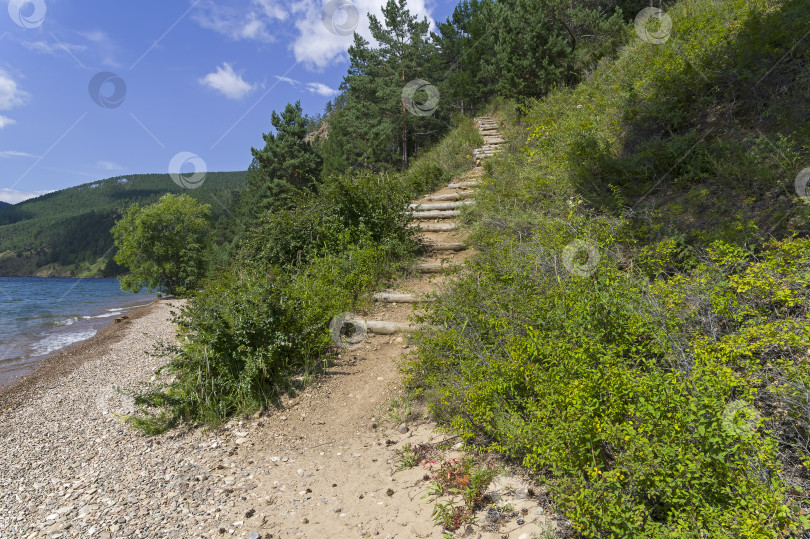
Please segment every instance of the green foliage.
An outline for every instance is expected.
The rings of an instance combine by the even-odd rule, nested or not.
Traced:
[[[410,262],[417,247],[404,215],[408,200],[436,187],[435,182],[472,165],[465,157],[481,140],[470,120],[464,119],[438,146],[425,153],[406,174],[358,174],[352,177],[328,177],[315,190],[302,190],[295,194],[295,203],[288,208],[265,212],[238,244],[237,254],[210,279],[177,318],[182,330],[182,344],[169,352],[172,359],[163,370],[172,375],[173,383],[149,387],[135,398],[142,412],[132,417],[132,424],[151,433],[170,427],[180,421],[215,424],[235,414],[246,413],[273,405],[281,393],[294,390],[291,377],[318,372],[331,345],[328,329],[330,319],[341,312],[362,310],[372,291]],[[410,409],[413,396],[409,395],[403,408]]]
[[[426,321],[436,329],[419,336],[419,354],[403,367],[412,388],[422,388],[430,411],[446,427],[462,435],[467,443],[519,458],[550,486],[556,503],[585,537],[789,537],[807,533],[806,493],[810,483],[810,355],[808,206],[797,203],[792,184],[806,154],[807,119],[787,111],[807,102],[807,50],[798,51],[789,35],[803,35],[810,17],[808,4],[794,1],[683,1],[671,6],[673,35],[661,46],[642,42],[628,29],[630,45],[613,60],[607,58],[575,89],[556,89],[527,108],[507,137],[524,144],[491,160],[475,207],[466,213],[481,251],[468,272],[434,305]],[[565,248],[578,239],[594,245],[600,257],[592,272],[579,277],[564,260]],[[501,109],[502,117],[519,118],[508,102]]]
[[[91,277],[120,275],[121,271],[112,262],[115,247],[110,229],[128,206],[135,203],[142,205],[152,204],[166,193],[185,193],[199,201],[211,205],[212,218],[219,219],[229,211],[234,197],[245,185],[245,171],[239,172],[208,172],[202,186],[193,190],[185,189],[175,184],[168,174],[143,174],[110,178],[54,192],[10,206],[0,208],[0,254],[0,274],[11,275],[56,274]],[[109,272],[104,272],[105,265],[109,267]]]
[[[433,469],[428,492],[423,498],[434,498],[434,509],[432,515],[435,522],[447,531],[455,531],[465,524],[474,521],[474,512],[484,506],[484,496],[489,486],[499,470],[490,465],[480,465],[473,456],[468,456],[461,460],[454,459],[442,462],[438,469]],[[458,504],[456,497],[460,497],[463,504]],[[450,497],[440,502],[439,498],[446,496]]]
[[[167,193],[155,204],[143,207],[133,204],[111,229],[118,251],[115,256],[115,261],[129,269],[129,273],[120,278],[122,289],[133,292],[146,288],[174,295],[189,295],[199,286],[207,271],[210,220],[210,206],[200,204],[186,194],[176,196]]]
[[[462,112],[474,112],[495,96],[513,98],[525,105],[530,99],[543,96],[554,87],[575,82],[583,74],[591,70],[602,57],[610,55],[626,41],[626,26],[622,17],[622,8],[631,3],[611,0],[581,0],[573,3],[556,0],[494,2],[490,0],[461,1],[448,20],[437,24],[438,32],[433,37],[440,52],[437,62],[442,68],[439,79],[444,103]],[[642,1],[632,15],[644,6]]]
[[[565,81],[570,56],[573,50],[561,24],[553,22],[547,7],[532,0],[510,0],[498,3],[495,15],[500,23],[495,52],[498,71],[497,91],[502,97],[523,99],[544,96],[555,84]]]
[[[271,115],[271,124],[276,131],[263,134],[265,145],[263,149],[251,148],[253,160],[247,175],[248,188],[240,199],[240,206],[237,212],[243,220],[253,220],[265,211],[285,207],[292,203],[297,192],[312,186],[319,178],[322,165],[322,159],[305,138],[308,133],[308,120],[304,115],[299,101],[294,104],[288,104],[283,112],[279,114],[273,111]]]
[[[333,177],[322,183],[317,194],[310,192],[300,193],[294,208],[266,214],[252,226],[242,244],[239,259],[246,261],[262,261],[269,264],[297,266],[331,253],[339,253],[355,245],[376,245],[396,255],[405,254],[402,248],[414,250],[415,245],[405,225],[407,221],[403,212],[408,200],[406,187],[399,176],[363,174],[353,178]]]
[[[369,13],[369,27],[375,46],[355,32],[353,45],[349,48],[350,67],[340,88],[346,92],[346,104],[331,116],[329,137],[324,145],[327,166],[325,174],[342,173],[352,169],[407,168],[410,154],[436,138],[435,134],[443,127],[433,115],[420,116],[407,111],[402,100],[403,90],[408,83],[417,79],[430,80],[430,60],[435,54],[435,48],[428,38],[429,22],[408,12],[405,0],[389,0],[382,10],[382,20]],[[427,99],[427,95],[415,95],[415,99],[421,102]]]

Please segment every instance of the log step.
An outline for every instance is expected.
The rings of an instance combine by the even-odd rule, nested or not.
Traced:
[[[421,231],[426,232],[440,232],[451,231],[456,229],[456,225],[453,223],[409,223],[407,226],[410,228],[417,228]]]
[[[467,198],[473,195],[473,191],[463,191],[465,192],[449,193],[450,194],[432,195],[425,197],[429,200],[442,201],[446,201],[459,200],[463,198]]]
[[[416,269],[423,273],[439,273],[443,271],[449,269],[456,268],[459,266],[452,264],[445,264],[434,262],[423,262],[416,265]]]
[[[447,188],[454,189],[472,188],[480,184],[476,181],[469,181],[467,182],[452,183],[448,184]]]
[[[422,219],[426,220],[435,219],[446,219],[458,217],[461,213],[457,210],[452,210],[448,211],[414,211],[407,213],[411,219]]]
[[[434,300],[423,297],[420,297],[413,294],[403,293],[387,293],[383,292],[373,294],[375,301],[389,303],[420,303],[432,301]]]
[[[467,205],[474,204],[474,201],[450,201],[446,202],[429,203],[417,204],[409,204],[409,210],[429,211],[434,210],[453,210]]]
[[[426,248],[431,251],[453,251],[457,252],[466,250],[468,248],[465,244],[456,242],[448,242],[446,243],[433,243],[425,244]]]
[[[382,335],[389,335],[397,333],[411,333],[416,331],[417,327],[414,325],[406,323],[402,323],[371,320],[366,320],[365,322],[367,330],[371,333]]]

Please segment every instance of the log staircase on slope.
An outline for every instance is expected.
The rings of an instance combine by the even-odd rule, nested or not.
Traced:
[[[372,312],[373,320],[353,315],[342,316],[332,328],[333,336],[346,346],[360,342],[366,332],[387,335],[410,332],[416,329],[407,320],[421,304],[431,301],[431,296],[443,280],[451,277],[451,273],[458,270],[465,259],[471,255],[465,242],[466,237],[457,227],[455,221],[463,207],[474,204],[474,200],[470,200],[484,171],[482,161],[500,151],[504,140],[499,133],[497,123],[489,117],[477,117],[475,123],[486,144],[472,151],[477,165],[453,183],[410,204],[407,210],[411,220],[410,227],[419,229],[420,240],[426,252],[416,266],[418,273],[416,277],[399,283],[398,290],[384,290],[373,295],[379,306]],[[356,335],[354,339],[346,340],[339,337],[350,333]]]

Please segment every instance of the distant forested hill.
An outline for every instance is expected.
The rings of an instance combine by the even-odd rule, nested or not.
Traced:
[[[114,253],[110,229],[125,208],[134,203],[150,204],[166,193],[186,193],[200,201],[211,205],[212,216],[216,221],[226,216],[237,192],[245,187],[246,171],[208,173],[202,186],[196,189],[185,189],[174,183],[168,174],[145,174],[114,177],[54,192],[13,205],[0,203],[0,276],[53,275],[97,276],[113,274],[120,269],[111,260]]]
[[[10,204],[6,202],[0,201],[0,209],[4,208],[5,207],[10,206]]]

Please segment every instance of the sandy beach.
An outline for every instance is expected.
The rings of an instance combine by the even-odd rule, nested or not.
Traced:
[[[174,338],[171,314],[178,302],[164,299],[130,314],[130,320],[109,326],[94,337],[50,358],[39,370],[0,395],[0,537],[215,537],[226,535],[256,539],[291,537],[443,537],[430,515],[434,506],[425,502],[428,469],[423,464],[403,471],[398,453],[406,444],[456,444],[456,440],[435,430],[435,425],[420,415],[390,408],[391,400],[401,395],[397,362],[410,346],[402,337],[370,335],[360,347],[340,353],[324,375],[297,394],[283,399],[283,407],[250,418],[236,419],[216,429],[181,428],[159,436],[146,436],[125,425],[120,416],[134,412],[133,402],[114,388],[135,389],[167,360],[150,354],[157,342]],[[492,485],[491,499],[512,505],[516,516],[494,525],[483,515],[463,533],[481,538],[528,537],[551,519],[548,503],[530,495],[536,487],[526,478],[504,472]],[[460,458],[460,451],[448,450],[434,458]]]

